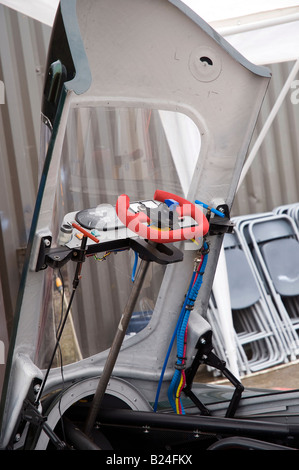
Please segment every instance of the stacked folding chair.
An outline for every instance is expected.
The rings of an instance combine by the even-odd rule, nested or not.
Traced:
[[[256,223],[260,223],[265,222],[273,217],[273,212],[268,212],[266,213],[256,214],[245,216],[241,216],[233,219],[235,226],[235,231],[241,244],[242,248],[251,267],[260,290],[262,293],[265,304],[265,311],[272,319],[272,326],[274,323],[274,329],[279,336],[283,350],[288,358],[293,361],[296,357],[296,345],[294,344],[294,331],[290,334],[286,333],[288,329],[289,320],[287,316],[281,314],[280,310],[276,304],[271,291],[268,286],[259,263],[255,252],[253,248],[253,243],[250,236],[250,227]],[[270,232],[268,234],[271,239],[272,235]]]
[[[251,373],[268,368],[272,366],[294,360],[299,357],[299,203],[276,207],[272,212],[234,217],[234,233],[224,235],[224,245],[230,293],[232,315],[237,352],[237,359],[240,375]],[[218,355],[226,360],[225,344],[221,329],[221,323],[215,299],[212,293],[206,315],[214,333],[214,346]]]
[[[275,214],[266,218],[258,218],[251,221],[248,225],[248,244],[251,250],[252,255],[268,292],[280,316],[280,322],[276,328],[280,328],[281,322],[283,325],[283,331],[288,347],[288,351],[292,359],[298,355],[299,351],[299,342],[298,338],[299,324],[299,236],[297,227],[293,219],[288,214]]]
[[[299,228],[299,203],[295,203],[291,204],[279,206],[272,211],[276,214],[284,214],[288,215],[293,219],[296,224],[297,228]]]
[[[271,312],[265,299],[264,293],[260,286],[259,279],[247,257],[237,233],[232,234],[226,234],[224,238],[224,246],[228,275],[233,323],[235,332],[235,338],[237,349],[237,359],[240,375],[255,372],[287,361],[287,356],[284,344],[275,323]],[[221,350],[218,341],[222,341],[217,307],[212,295],[207,313],[207,318],[214,330],[215,344],[215,349],[225,360],[225,351]]]

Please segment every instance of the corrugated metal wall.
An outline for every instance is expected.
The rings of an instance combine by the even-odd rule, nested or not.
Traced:
[[[280,205],[299,202],[299,104],[293,104],[291,100],[292,95],[296,90],[291,88],[287,94],[259,150],[253,163],[236,196],[233,207],[232,215],[239,215],[269,211]],[[293,63],[271,64],[272,78],[261,111],[253,138],[254,143],[261,130],[287,79],[289,74],[293,67]],[[299,73],[295,79],[299,80]]]
[[[0,274],[3,301],[0,305],[0,319],[6,315],[9,330],[16,300],[23,249],[25,248],[33,211],[38,181],[38,165],[41,95],[45,72],[46,56],[51,31],[49,27],[5,7],[0,4],[0,79],[5,85],[5,103],[0,105],[0,252],[1,257]],[[298,159],[299,143],[298,131],[299,117],[299,106],[291,103],[290,92],[259,151],[255,161],[236,197],[233,208],[232,215],[262,212],[279,205],[299,201],[297,179],[299,175],[299,163]],[[257,127],[257,133],[261,129],[293,65],[286,63],[272,66],[273,76]],[[0,331],[0,340],[4,341],[6,337],[5,331]]]
[[[38,161],[40,130],[40,108],[42,89],[44,79],[46,56],[51,29],[0,4],[0,80],[5,84],[5,103],[0,105],[0,254],[1,258],[0,271],[3,300],[9,331],[18,288],[20,265],[22,261],[23,248],[25,248],[35,202],[38,180]],[[4,338],[4,333],[0,334],[0,339]]]

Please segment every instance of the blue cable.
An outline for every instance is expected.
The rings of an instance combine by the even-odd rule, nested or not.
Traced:
[[[158,410],[157,409],[159,396],[164,376],[165,371],[168,361],[173,345],[175,339],[177,335],[177,332],[185,311],[185,307],[187,303],[188,299],[189,292],[191,291],[192,285],[193,284],[196,273],[197,272],[193,272],[187,295],[182,308],[180,314],[179,318],[169,345],[166,355],[162,369],[158,385],[156,395],[154,406],[154,411]]]
[[[192,286],[193,282],[191,285],[186,299],[189,303],[184,304],[184,314],[181,323],[181,327],[177,329],[177,365],[180,365],[182,363],[182,359],[184,348],[184,342],[185,332],[188,322],[190,314],[190,309],[186,310],[186,306],[191,307],[193,306],[198,294],[200,288],[202,284],[202,275],[205,270],[208,258],[205,254],[199,275],[196,280],[193,287]],[[180,381],[181,373],[180,369],[176,369],[172,380],[168,390],[168,399],[175,412],[176,410],[175,402],[173,396],[175,395],[175,391],[178,387]],[[207,249],[208,245],[205,243],[203,248]],[[184,413],[183,406],[181,411]]]
[[[181,326],[178,330],[177,335],[177,365],[182,364],[182,360],[184,352],[185,330],[186,330],[190,315],[190,310],[185,310],[185,314],[182,321]],[[174,410],[176,410],[175,402],[173,396],[179,385],[181,377],[181,373],[179,369],[176,369],[172,380],[168,390],[168,398],[171,405]],[[189,301],[187,305],[190,305]]]
[[[181,324],[177,332],[177,360],[176,365],[178,366],[182,364],[182,360],[184,352],[185,331],[188,323],[190,314],[190,310],[186,310],[187,305],[190,306],[192,302],[190,298],[192,292],[195,289],[192,287],[184,310],[184,314],[182,319]],[[168,390],[168,398],[171,405],[175,412],[176,409],[175,402],[173,396],[175,395],[175,391],[178,388],[181,376],[181,371],[177,368],[174,373],[173,377]]]
[[[178,334],[185,316],[186,306],[190,301],[194,303],[197,297],[198,292],[202,283],[202,275],[205,269],[208,258],[205,254],[203,261],[200,274],[197,279],[193,287],[193,285],[196,274],[196,272],[193,273],[189,286],[187,295],[180,313],[179,317],[168,348],[162,369],[157,389],[155,401],[154,406],[154,411],[158,410],[157,409],[159,396],[166,368],[168,361],[173,345],[175,339]],[[175,388],[171,386],[177,384],[177,380],[179,374],[177,374],[178,370],[176,370],[173,378],[173,382],[170,387]],[[175,409],[175,404],[171,394],[168,390],[168,397],[170,402]],[[208,245],[205,241],[204,246],[205,251],[208,247]]]
[[[198,200],[195,200],[195,203],[201,205],[205,208],[209,210],[215,214],[223,218],[225,217],[225,214],[221,212],[216,209],[212,208],[206,204]]]
[[[135,259],[133,268],[131,278],[132,282],[136,281],[135,280],[136,271],[137,267],[138,259],[138,254],[139,253],[135,252]]]

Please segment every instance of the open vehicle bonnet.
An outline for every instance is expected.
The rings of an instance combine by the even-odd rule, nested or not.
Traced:
[[[201,316],[207,307],[223,234],[231,229],[229,214],[250,140],[270,77],[268,69],[251,64],[227,43],[191,10],[178,0],[62,0],[58,9],[49,50],[42,111],[42,165],[40,183],[20,288],[1,404],[1,448],[22,447],[44,449],[55,440],[54,430],[61,417],[76,403],[95,394],[100,376],[110,375],[101,392],[128,410],[135,410],[139,421],[144,411],[159,419],[158,410],[166,406],[168,390],[176,368],[176,347],[169,350],[193,272],[195,258],[208,256],[198,298],[192,307],[189,318],[185,367],[190,370],[191,388],[195,369],[202,360],[198,355],[199,338],[211,339],[211,327]],[[221,402],[214,408],[220,416],[225,415],[232,393],[230,389],[214,387],[210,396],[205,389],[206,402]],[[110,370],[105,367],[112,356],[115,335],[125,327],[122,323],[132,291],[135,296],[132,301],[129,322]],[[179,214],[173,238],[163,224],[163,217],[175,217]],[[146,267],[139,285],[138,269],[145,262]],[[57,338],[66,311],[68,315],[61,337]],[[27,440],[28,421],[35,430]],[[47,430],[42,424],[42,415],[47,415]]]

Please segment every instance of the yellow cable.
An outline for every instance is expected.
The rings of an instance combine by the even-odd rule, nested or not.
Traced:
[[[176,398],[175,402],[176,406],[176,413],[179,414],[180,414],[179,405],[179,401],[180,395],[177,395],[176,393]],[[181,377],[179,385],[177,391],[177,393],[180,392],[183,382],[183,376],[181,373]]]

